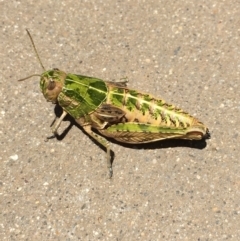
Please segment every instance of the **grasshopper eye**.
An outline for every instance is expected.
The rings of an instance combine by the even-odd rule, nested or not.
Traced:
[[[54,89],[56,85],[55,81],[51,80],[50,81],[47,87],[48,90],[53,90]]]

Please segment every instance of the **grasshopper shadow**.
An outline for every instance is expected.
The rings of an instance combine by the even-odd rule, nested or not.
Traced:
[[[66,129],[65,128],[61,134],[58,134],[55,136],[58,141],[59,139],[59,141],[63,140],[68,133],[70,131],[73,126],[77,124],[74,119],[74,118],[69,115],[65,115],[67,116],[63,119],[63,121],[67,121],[71,123],[69,125]],[[54,110],[55,115],[58,119],[62,115],[63,111],[62,107],[57,104],[56,103]],[[50,126],[52,126],[54,122],[55,121],[53,121]]]
[[[199,149],[203,149],[205,148],[207,144],[205,140],[206,139],[200,140],[188,140],[174,139],[170,139],[162,140],[150,143],[138,144],[130,144],[119,142],[111,138],[108,138],[104,137],[112,143],[120,145],[127,148],[136,149],[162,149],[166,148],[185,147]],[[70,123],[68,127],[60,134],[56,135],[56,139],[60,141],[63,140],[68,133],[72,128],[74,125],[76,126],[85,134],[100,148],[104,151],[106,151],[105,147],[104,147],[95,140],[90,137],[84,130],[74,119],[74,118],[69,115],[68,115],[62,120],[65,121],[69,121]],[[63,111],[62,108],[58,105],[56,105],[54,110],[56,117],[60,117]],[[113,163],[115,157],[115,153],[114,153],[111,148],[111,163]],[[96,133],[101,134],[96,131]]]
[[[78,127],[82,133],[86,135],[100,148],[104,151],[106,151],[106,149],[94,139],[86,133],[84,129],[77,123],[73,117],[68,114],[63,120],[64,121],[68,121],[70,123],[68,127],[60,134],[58,134],[55,136],[58,141],[59,141],[63,140],[68,133],[72,128],[74,126]],[[63,111],[62,107],[57,104],[56,103],[54,110],[55,115],[59,118],[63,112]],[[111,154],[110,152],[111,158],[111,162],[113,162],[115,155],[113,151],[111,149]],[[54,122],[54,120],[51,125],[52,126]]]

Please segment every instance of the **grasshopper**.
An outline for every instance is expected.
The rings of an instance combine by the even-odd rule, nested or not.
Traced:
[[[143,93],[127,88],[126,83],[128,81],[116,82],[104,81],[97,78],[74,74],[64,72],[56,68],[46,71],[42,63],[32,38],[28,30],[26,29],[35,53],[40,64],[44,71],[41,75],[34,74],[19,80],[22,81],[35,76],[40,76],[40,88],[46,100],[58,105],[62,107],[63,112],[60,118],[55,117],[52,127],[53,138],[58,135],[57,131],[62,121],[67,114],[71,115],[75,120],[86,132],[90,136],[94,139],[106,149],[107,166],[109,170],[109,177],[111,178],[113,173],[112,166],[110,145],[108,141],[105,137],[114,139],[120,142],[133,144],[148,143],[166,139],[181,139],[198,140],[210,138],[210,134],[208,128],[201,122],[186,112],[170,104],[167,104],[163,99],[156,98],[149,94]]]

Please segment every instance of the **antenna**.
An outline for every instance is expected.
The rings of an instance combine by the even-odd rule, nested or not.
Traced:
[[[23,81],[32,77],[37,76],[41,77],[42,76],[38,74],[34,74],[32,75],[31,75],[27,77],[17,80],[19,81]]]
[[[43,65],[38,53],[33,40],[31,35],[28,29],[26,29],[26,30],[31,42],[34,49],[34,51],[41,66],[44,71],[46,71]],[[41,77],[41,75],[39,74],[34,74],[32,75],[31,75],[27,77],[17,80],[19,81],[23,81],[32,77],[37,76]]]
[[[45,72],[46,71],[43,65],[38,53],[33,40],[31,35],[28,29],[26,29],[26,30],[31,42],[34,49],[34,51],[42,68]]]

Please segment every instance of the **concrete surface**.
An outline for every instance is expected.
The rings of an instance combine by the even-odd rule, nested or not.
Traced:
[[[201,240],[240,240],[240,168],[239,161],[240,131],[239,127],[240,115],[240,1],[203,1],[186,0],[172,1],[110,1],[43,1],[13,1],[1,0],[0,5],[0,23],[1,27],[0,58],[1,73],[0,78],[0,137],[1,141],[0,156],[0,240]],[[37,60],[25,30],[26,27],[30,30],[43,63],[46,69],[57,67],[68,72],[98,77],[107,80],[116,80],[128,76],[130,87],[150,93],[178,106],[196,116],[208,126],[213,137],[201,146],[194,142],[164,142],[142,147],[111,144],[115,154],[113,179],[108,181],[104,151],[74,124],[62,140],[55,139],[45,142],[44,138],[50,134],[50,125],[54,117],[54,105],[46,102],[39,89],[39,78],[35,77],[22,82],[16,80],[32,74],[42,74],[42,69]],[[63,132],[70,124],[66,120],[60,128]]]

